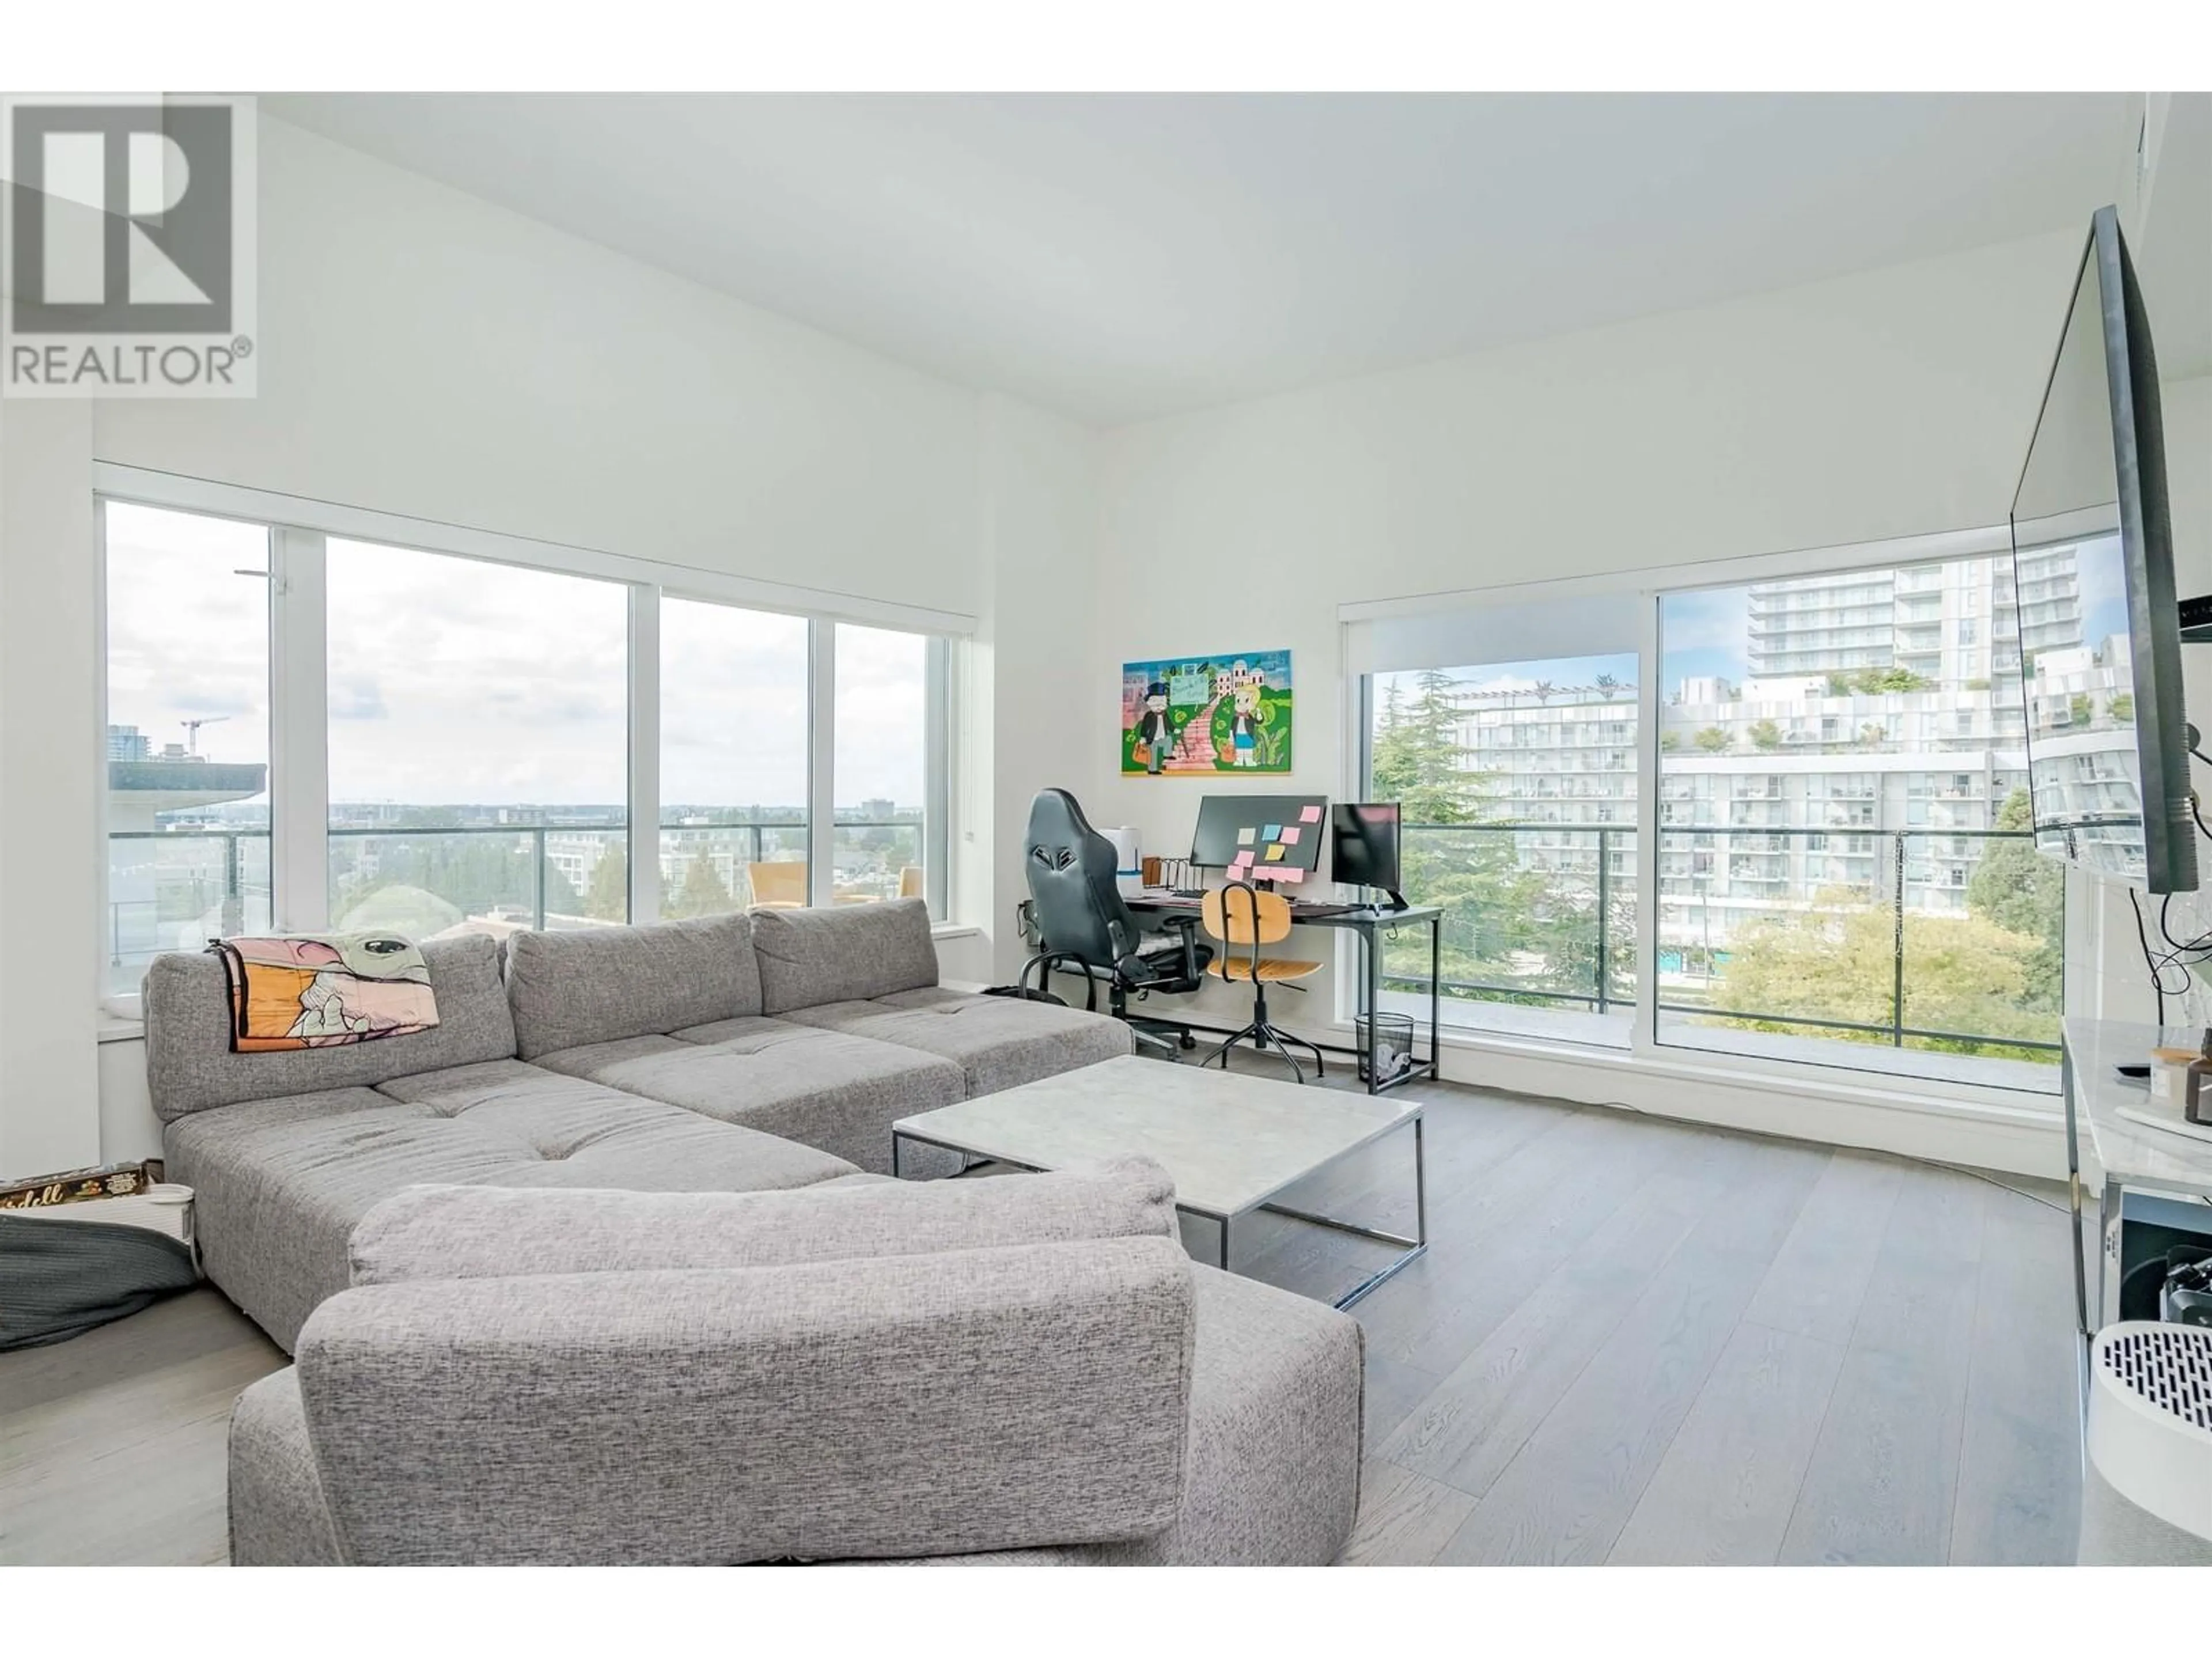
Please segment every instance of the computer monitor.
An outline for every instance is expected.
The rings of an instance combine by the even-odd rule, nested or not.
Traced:
[[[1401,893],[1401,808],[1397,802],[1379,803],[1339,803],[1332,808],[1332,877],[1338,884],[1384,889],[1398,908],[1407,908]]]
[[[1326,796],[1208,795],[1201,800],[1190,861],[1201,867],[1236,872],[1241,878],[1298,884],[1318,871],[1328,808]]]

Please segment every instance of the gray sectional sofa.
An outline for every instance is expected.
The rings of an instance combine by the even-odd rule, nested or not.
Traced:
[[[311,1310],[348,1285],[347,1241],[377,1200],[415,1183],[728,1193],[795,1188],[890,1170],[890,1123],[897,1118],[1132,1051],[1126,1026],[1074,1010],[943,989],[925,905],[906,901],[818,910],[764,911],[637,927],[514,935],[502,953],[488,938],[467,937],[425,945],[441,1024],[420,1036],[299,1053],[232,1054],[223,968],[211,955],[164,955],[151,963],[144,990],[149,1091],[161,1120],[169,1178],[194,1187],[201,1254],[207,1275],[289,1352]]]
[[[871,1559],[998,1565],[1328,1565],[1342,1552],[1358,1504],[1363,1373],[1359,1326],[1333,1308],[1192,1263],[1180,1246],[1165,1171],[1139,1158],[1091,1172],[915,1184],[864,1176],[795,1191],[715,1195],[417,1188],[377,1206],[354,1236],[354,1286],[321,1304],[301,1333],[297,1365],[257,1382],[238,1402],[231,1434],[232,1557],[237,1565],[688,1564]]]
[[[1191,1263],[1178,1243],[1170,1186],[1158,1166],[969,1182],[890,1180],[890,1122],[902,1116],[1131,1052],[1127,1028],[1102,1016],[942,988],[925,907],[912,902],[750,915],[426,945],[441,1024],[423,1035],[301,1053],[232,1054],[222,966],[207,955],[157,957],[144,986],[149,1080],[173,1179],[194,1186],[206,1273],[297,1359],[241,1396],[231,1425],[232,1556],[241,1564],[945,1559],[1015,1563],[1329,1563],[1347,1540],[1358,1501],[1364,1378],[1359,1326],[1335,1310]]]

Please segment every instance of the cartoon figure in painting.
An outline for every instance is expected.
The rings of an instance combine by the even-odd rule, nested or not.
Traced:
[[[1260,710],[1260,693],[1264,682],[1261,675],[1255,672],[1246,676],[1243,662],[1236,665],[1237,678],[1234,690],[1231,728],[1234,765],[1241,769],[1255,767],[1259,732],[1263,720]]]
[[[1135,730],[1138,746],[1143,751],[1147,771],[1156,776],[1162,773],[1173,738],[1168,711],[1170,688],[1165,682],[1153,681],[1147,684],[1143,712],[1139,718]]]

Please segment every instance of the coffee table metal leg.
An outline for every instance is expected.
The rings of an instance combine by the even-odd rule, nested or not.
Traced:
[[[1225,1273],[1230,1270],[1231,1248],[1231,1221],[1229,1217],[1224,1216],[1220,1218],[1218,1228],[1218,1267]]]
[[[1416,1198],[1416,1231],[1413,1237],[1363,1225],[1338,1218],[1269,1202],[1257,1206],[1265,1211],[1364,1238],[1401,1246],[1403,1253],[1334,1303],[1339,1309],[1349,1308],[1422,1255],[1426,1251],[1425,1179],[1424,1117],[1413,1118]]]

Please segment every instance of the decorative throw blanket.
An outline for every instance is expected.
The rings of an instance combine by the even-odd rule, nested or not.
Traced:
[[[231,1049],[239,1053],[289,1051],[419,1033],[439,1024],[434,997],[421,951],[413,942],[392,933],[362,933],[234,938],[211,941],[208,948],[225,963],[232,1009]]]

